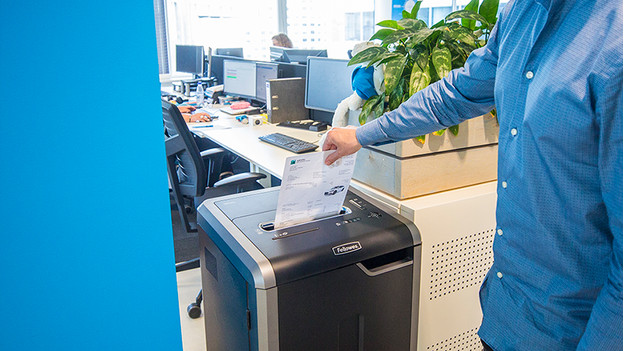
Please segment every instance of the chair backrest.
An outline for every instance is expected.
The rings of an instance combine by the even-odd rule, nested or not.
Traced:
[[[165,141],[167,157],[167,165],[171,182],[173,187],[178,186],[181,194],[187,196],[200,196],[204,193],[207,183],[207,171],[197,146],[178,108],[166,101],[162,101],[162,109],[165,132]]]

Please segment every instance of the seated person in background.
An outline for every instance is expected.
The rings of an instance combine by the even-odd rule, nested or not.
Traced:
[[[183,106],[177,106],[183,117],[187,123],[198,122],[209,122],[212,120],[211,118],[207,113],[203,112],[195,113],[193,114],[191,113],[197,109],[193,106],[190,106],[187,105]]]
[[[273,46],[279,47],[292,48],[293,48],[293,45],[291,41],[287,35],[283,33],[279,33],[279,34],[273,36],[272,39]]]

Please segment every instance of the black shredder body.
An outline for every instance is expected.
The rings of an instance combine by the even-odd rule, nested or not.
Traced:
[[[420,271],[420,236],[415,225],[355,190],[348,191],[341,214],[277,230],[268,225],[275,217],[279,187],[206,200],[198,209],[198,221],[200,225],[201,267],[207,350],[231,351],[248,350],[317,351],[416,350],[416,341]]]

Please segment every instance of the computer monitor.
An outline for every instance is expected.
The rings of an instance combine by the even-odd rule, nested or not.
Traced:
[[[176,45],[176,71],[181,72],[187,73],[191,73],[197,76],[202,76],[204,68],[204,50],[203,46],[180,45]]]
[[[254,61],[238,60],[224,60],[224,93],[245,98],[256,98],[256,64]]]
[[[305,89],[305,108],[330,112],[334,112],[338,104],[344,99],[353,93],[351,82],[352,73],[356,66],[347,66],[348,60],[308,57],[306,84]]]
[[[327,57],[327,50],[323,49],[303,49],[291,48],[271,47],[270,50],[271,61],[280,62],[284,62],[299,63],[306,64],[308,57]]]
[[[280,62],[278,65],[278,72],[279,78],[293,78],[297,77],[306,78],[307,71],[307,67],[303,64],[293,63],[284,63]]]
[[[273,62],[286,62],[283,56],[284,54],[284,48],[282,47],[271,46],[270,49],[270,60]]]
[[[218,55],[230,56],[243,58],[243,48],[217,48],[215,53]]]
[[[224,60],[243,60],[235,57],[228,56],[218,55],[213,54],[210,59],[211,60],[210,64],[211,68],[211,77],[216,77],[216,84],[224,84]]]
[[[256,62],[256,94],[255,99],[262,102],[267,102],[266,89],[266,82],[272,79],[276,79],[279,77],[278,70],[278,64],[272,63],[260,62]]]

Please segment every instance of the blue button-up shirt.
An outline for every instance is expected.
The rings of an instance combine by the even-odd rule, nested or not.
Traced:
[[[588,1],[526,0],[507,3],[487,46],[473,52],[463,68],[452,71],[448,77],[415,94],[397,109],[355,130],[358,141],[363,145],[414,137],[447,127],[497,108],[500,126],[498,168],[497,228],[493,246],[494,262],[481,287],[480,297],[484,318],[478,335],[496,350],[622,350],[622,83],[622,2],[610,0]]]

